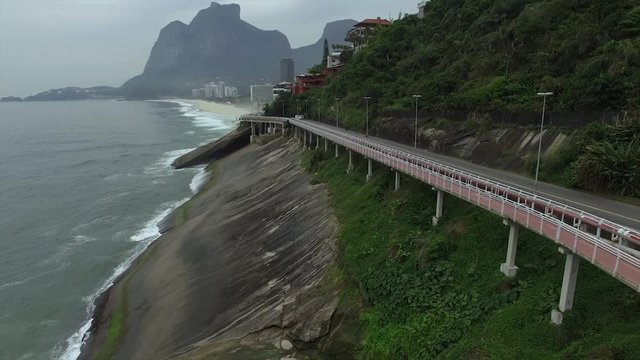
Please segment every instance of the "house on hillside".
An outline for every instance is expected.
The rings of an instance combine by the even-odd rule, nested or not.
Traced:
[[[296,76],[296,82],[294,88],[294,94],[297,95],[306,93],[312,89],[322,87],[325,83],[327,76],[326,74],[303,74]]]
[[[345,41],[352,43],[353,45],[354,53],[365,47],[369,39],[373,34],[376,29],[380,27],[390,26],[391,22],[385,19],[378,18],[374,19],[366,19],[359,23],[354,26],[347,34]]]
[[[418,18],[423,19],[425,14],[425,9],[427,4],[430,0],[425,0],[418,3],[418,10],[419,8],[418,17]]]

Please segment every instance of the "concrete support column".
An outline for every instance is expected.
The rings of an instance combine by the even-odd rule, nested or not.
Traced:
[[[372,179],[373,175],[372,170],[372,160],[370,159],[368,159],[368,172],[366,178],[366,182],[368,182]]]
[[[281,127],[281,137],[283,137],[284,139],[285,133],[284,122],[283,124],[282,122]]]
[[[319,135],[316,135],[316,149],[320,148],[319,147],[320,142],[320,138]]]
[[[307,138],[306,129],[304,132],[303,149],[304,150],[306,150],[307,146]]]
[[[437,196],[436,215],[433,217],[432,222],[433,226],[436,226],[441,218],[443,213],[443,200],[444,194],[442,190],[437,190]]]
[[[251,130],[250,143],[254,143],[256,134],[255,123],[251,122]]]
[[[395,187],[394,191],[399,191],[400,187],[400,173],[399,171],[395,171]]]
[[[337,159],[339,155],[338,144],[335,144],[335,158]]]
[[[572,309],[578,272],[580,261],[580,257],[571,251],[563,249],[566,254],[565,266],[558,310],[552,310],[551,315],[551,322],[557,325],[562,324],[563,318],[563,313]]]
[[[519,226],[515,223],[511,221],[505,219],[504,224],[511,227],[510,228],[508,246],[506,258],[506,262],[500,265],[500,271],[508,277],[515,277],[517,272],[518,268],[515,264],[518,240]]]
[[[325,137],[324,146],[324,151],[327,152],[328,150],[328,141]]]
[[[348,152],[349,157],[348,155],[349,161],[348,166],[347,173],[349,173],[354,169],[352,156],[352,152],[350,149]]]

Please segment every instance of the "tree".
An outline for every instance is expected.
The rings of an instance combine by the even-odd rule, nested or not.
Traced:
[[[324,41],[324,49],[322,63],[323,68],[326,68],[327,66],[327,59],[329,55],[329,46],[328,41],[326,38]]]

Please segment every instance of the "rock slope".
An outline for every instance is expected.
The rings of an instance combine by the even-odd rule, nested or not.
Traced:
[[[96,314],[95,329],[82,357],[94,359],[101,352],[114,359],[170,359],[181,357],[185,359],[214,358],[264,359],[295,354],[294,344],[313,342],[329,331],[330,321],[337,304],[337,294],[332,290],[322,290],[318,286],[333,260],[337,227],[336,220],[328,204],[328,194],[323,185],[311,185],[311,178],[298,166],[299,154],[291,145],[284,146],[279,139],[262,146],[251,145],[214,163],[214,178],[204,190],[179,210],[185,220],[159,238],[104,297],[100,312]],[[106,349],[118,313],[125,313],[125,329],[115,343],[120,345],[111,350]]]

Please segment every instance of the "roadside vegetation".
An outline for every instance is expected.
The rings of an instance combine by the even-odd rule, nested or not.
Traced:
[[[607,125],[599,123],[591,123],[579,132],[576,139],[567,143],[548,156],[543,158],[541,162],[541,179],[572,187],[598,192],[640,198],[640,118],[629,119],[614,125]],[[531,157],[528,163],[528,169],[531,173],[535,173],[535,158]]]
[[[499,217],[450,196],[445,197],[444,218],[437,227],[430,224],[435,211],[435,193],[424,184],[403,175],[399,192],[393,192],[393,173],[387,168],[376,166],[374,179],[365,184],[366,162],[358,157],[355,171],[346,175],[346,154],[337,160],[320,150],[305,153],[303,164],[314,176],[314,182],[326,183],[331,193],[332,205],[341,225],[339,233],[339,262],[341,271],[366,304],[359,314],[365,333],[357,351],[357,359],[637,359],[640,351],[640,295],[584,260],[580,269],[574,309],[566,314],[565,323],[560,327],[550,324],[550,312],[558,303],[564,265],[563,258],[553,242],[526,231],[521,231],[517,262],[520,269],[516,278],[508,279],[498,270],[506,254],[508,230]]]
[[[417,104],[420,112],[432,111],[515,112],[541,111],[542,101],[535,93],[549,90],[555,93],[549,100],[547,110],[570,112],[613,110],[629,110],[637,118],[615,126],[587,124],[577,140],[544,160],[542,179],[581,189],[623,196],[640,196],[640,129],[637,111],[640,107],[640,6],[635,0],[603,1],[599,0],[431,0],[426,7],[424,20],[411,15],[396,21],[391,26],[377,30],[367,47],[349,57],[344,69],[324,87],[299,96],[286,96],[265,107],[265,114],[291,116],[298,114],[331,122],[338,118],[341,127],[364,131],[366,117],[364,97],[369,97],[370,123],[373,128],[382,111],[408,111],[417,106],[413,94],[423,95]]]

